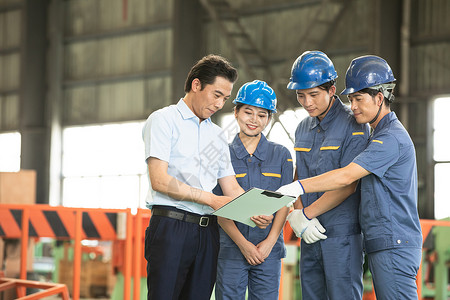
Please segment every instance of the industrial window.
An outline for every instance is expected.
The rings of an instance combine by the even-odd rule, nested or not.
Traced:
[[[146,173],[146,165],[144,159],[144,146],[141,134],[143,122],[77,127],[63,129],[62,181],[62,205],[73,207],[104,208],[132,208],[145,207],[145,199],[148,189],[148,181]]]
[[[450,97],[440,98],[435,100],[433,110],[434,114],[433,137],[434,144],[433,145],[434,153],[433,158],[435,163],[434,170],[434,184],[435,188],[434,192],[435,200],[435,218],[440,219],[450,217],[450,201],[448,201],[448,184],[450,180],[450,141],[449,137],[450,127],[448,120],[448,112],[450,109]]]
[[[291,153],[292,158],[295,163],[296,154],[294,150],[295,132],[298,125],[304,118],[308,117],[308,113],[302,108],[298,108],[294,110],[287,110],[279,115],[279,121],[274,124],[268,136],[270,140],[283,145],[287,147]],[[295,170],[295,164],[294,165]]]
[[[16,132],[6,133],[0,134],[0,172],[16,172],[20,170],[21,143],[21,137],[20,133]]]

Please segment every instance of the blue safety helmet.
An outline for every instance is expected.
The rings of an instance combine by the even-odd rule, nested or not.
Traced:
[[[306,51],[296,59],[292,67],[290,81],[287,87],[288,89],[301,90],[319,86],[327,82],[335,80],[338,76],[336,72],[333,64],[326,54],[320,51]]]
[[[346,95],[360,91],[367,88],[378,90],[383,93],[384,97],[391,102],[395,99],[394,98],[392,91],[395,86],[394,81],[396,81],[391,68],[385,60],[375,55],[366,55],[353,59],[346,73],[345,88],[340,94]]]
[[[236,99],[232,100],[234,104],[240,103],[262,108],[266,109],[276,114],[276,107],[277,101],[276,96],[274,91],[266,82],[258,80],[253,80],[255,81],[245,83],[238,91]]]

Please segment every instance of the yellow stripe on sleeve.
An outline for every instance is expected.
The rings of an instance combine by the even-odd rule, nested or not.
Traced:
[[[352,135],[364,135],[364,132],[353,132]]]
[[[288,159],[286,160],[292,162],[294,160],[292,159]]]
[[[377,140],[373,139],[375,140],[372,140],[372,142],[376,142],[382,144],[383,144],[383,141]]]

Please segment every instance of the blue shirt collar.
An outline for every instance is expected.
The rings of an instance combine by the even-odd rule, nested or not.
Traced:
[[[320,122],[318,117],[315,117],[311,123],[311,125],[310,129],[314,129],[316,127],[320,125],[320,127],[324,130],[326,130],[334,119],[334,114],[335,116],[341,107],[342,110],[342,105],[344,105],[341,101],[339,97],[335,95],[335,97],[334,95],[335,100],[331,107],[324,118]]]
[[[249,154],[239,137],[239,133],[238,135],[237,133],[231,144],[231,146],[233,149],[238,159],[242,159],[248,156],[249,156]],[[253,152],[253,156],[257,157],[258,159],[264,161],[266,158],[268,146],[268,141],[264,135],[265,134],[261,133],[261,138],[254,153]]]
[[[385,127],[391,122],[399,119],[397,117],[395,113],[396,112],[391,111],[380,120],[373,132],[373,136],[374,135]]]
[[[184,119],[189,119],[194,118],[198,121],[200,121],[200,120],[192,111],[187,105],[184,100],[185,99],[181,98],[176,105],[178,110],[183,118]],[[203,120],[209,123],[211,123],[212,122],[210,118]]]

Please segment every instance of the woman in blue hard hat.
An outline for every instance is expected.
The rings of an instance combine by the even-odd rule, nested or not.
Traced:
[[[360,193],[356,182],[351,186],[328,193],[313,193],[302,196],[294,205],[294,211],[288,216],[288,220],[295,233],[302,238],[300,268],[303,299],[361,299],[363,291],[362,277],[363,263],[362,236],[358,218],[360,199]],[[347,165],[365,148],[369,134],[368,126],[358,124],[352,116],[351,110],[335,95],[336,90],[335,83],[337,76],[333,63],[326,54],[320,51],[305,51],[293,64],[290,81],[287,87],[296,91],[297,99],[301,105],[310,115],[299,123],[295,134],[296,168],[296,178],[302,179],[321,174]],[[333,198],[344,202],[325,214],[316,218],[306,213],[306,208],[321,198]],[[298,226],[305,220],[314,224],[304,231]]]
[[[289,209],[285,206],[276,213],[272,224],[265,229],[253,228],[244,224],[226,219],[220,219],[220,248],[218,262],[218,270],[215,289],[216,299],[244,300],[248,287],[248,299],[278,299],[281,270],[281,258],[285,257],[285,249],[283,240],[282,231]],[[272,113],[276,113],[276,96],[272,88],[263,81],[255,80],[242,85],[235,100],[234,114],[240,129],[229,147],[231,156],[231,160],[238,182],[245,191],[253,187],[269,190],[275,190],[293,180],[293,164],[290,153],[284,146],[268,141],[262,132],[270,122]]]
[[[346,74],[346,87],[342,93],[348,96],[355,119],[360,124],[369,123],[373,130],[365,150],[350,163],[342,168],[314,177],[294,182],[279,189],[280,193],[297,196],[307,193],[314,193],[342,188],[358,180],[361,181],[360,223],[364,238],[364,249],[367,254],[369,266],[377,299],[418,299],[416,281],[416,277],[421,260],[422,234],[417,209],[417,171],[414,145],[409,135],[389,105],[394,100],[393,91],[395,84],[395,79],[390,67],[384,59],[373,55],[355,58],[351,63]],[[318,201],[304,210],[310,218],[323,214],[338,202],[329,201]],[[312,225],[305,222],[301,227],[306,228]]]

